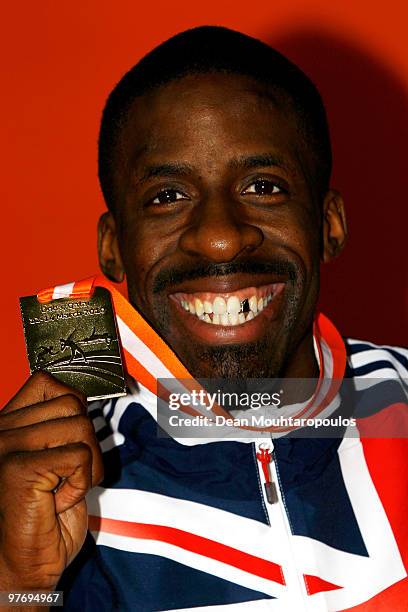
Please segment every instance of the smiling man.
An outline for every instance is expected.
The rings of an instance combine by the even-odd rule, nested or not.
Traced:
[[[407,352],[342,338],[327,318],[316,313],[320,261],[328,262],[341,252],[347,236],[342,196],[330,188],[331,150],[325,111],[317,89],[301,71],[280,54],[259,41],[224,28],[204,27],[181,33],[153,50],[127,73],[111,93],[103,115],[99,145],[99,177],[108,209],[99,222],[99,252],[102,271],[113,282],[128,281],[127,326],[119,320],[123,347],[144,365],[134,370],[127,397],[90,404],[88,411],[97,433],[96,438],[80,394],[44,374],[34,375],[0,415],[0,542],[0,586],[2,590],[63,589],[66,610],[236,610],[323,611],[384,609],[403,612],[407,599],[407,449],[404,439],[367,440],[367,423],[392,409],[403,415]],[[195,378],[316,379],[316,388],[307,401],[285,408],[287,415],[327,416],[340,415],[351,392],[359,411],[353,438],[345,435],[321,439],[283,436],[290,430],[252,430],[244,440],[238,426],[224,439],[158,437],[155,418],[156,399],[147,379],[175,363]],[[358,376],[364,376],[364,387],[358,387]]]
[[[115,281],[121,280],[126,270],[130,301],[137,307],[173,348],[194,375],[207,376],[314,376],[318,372],[312,343],[312,324],[318,292],[320,255],[327,261],[340,252],[345,240],[344,203],[338,194],[328,189],[331,161],[329,139],[324,110],[315,88],[305,76],[280,55],[256,41],[201,29],[191,38],[192,49],[184,49],[190,39],[182,37],[152,53],[127,75],[112,94],[105,111],[100,140],[100,180],[110,212],[101,219],[101,268]],[[247,300],[247,312],[241,312],[241,304]],[[109,163],[115,150],[115,164]]]

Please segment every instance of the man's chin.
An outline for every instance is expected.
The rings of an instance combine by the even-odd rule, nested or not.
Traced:
[[[271,343],[266,337],[255,342],[240,344],[214,345],[210,346],[196,343],[190,345],[187,355],[182,359],[190,372],[196,378],[221,378],[225,379],[270,378],[278,377],[282,369],[281,351],[271,351]]]
[[[215,325],[210,325],[197,320],[194,325],[199,325],[201,334],[194,328],[188,329],[177,320],[170,325],[163,324],[162,329],[167,331],[163,336],[190,373],[196,378],[233,378],[237,379],[254,378],[272,378],[279,377],[282,371],[287,345],[287,333],[288,326],[286,322],[268,320],[266,317],[260,317],[241,327],[249,329],[243,334],[239,333],[235,336],[232,328]],[[216,336],[204,334],[203,330],[207,333],[207,328],[218,328]]]

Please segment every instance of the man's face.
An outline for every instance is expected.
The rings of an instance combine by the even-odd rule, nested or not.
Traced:
[[[208,74],[186,77],[149,92],[135,101],[123,130],[115,164],[115,178],[118,195],[114,234],[127,280],[130,301],[165,339],[193,375],[204,377],[261,377],[282,375],[293,362],[305,361],[312,353],[311,325],[318,293],[321,234],[321,211],[311,179],[313,168],[312,159],[298,131],[295,116],[279,98],[275,102],[256,81],[239,75]]]

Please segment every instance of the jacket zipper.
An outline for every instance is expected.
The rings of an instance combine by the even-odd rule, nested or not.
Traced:
[[[266,498],[269,504],[276,504],[279,500],[276,485],[273,481],[271,477],[270,463],[273,461],[273,450],[265,443],[261,443],[258,447],[258,451],[256,454],[256,456],[261,465],[263,472],[265,480],[264,485],[265,490]]]
[[[285,535],[287,550],[287,563],[284,570],[286,583],[288,590],[288,599],[281,603],[289,610],[303,611],[314,609],[319,610],[328,609],[320,603],[322,607],[311,605],[317,603],[308,601],[306,587],[298,573],[298,568],[291,542],[292,533],[285,507],[280,498],[277,470],[275,462],[273,445],[272,441],[264,441],[255,443],[256,457],[262,470],[264,481],[264,498],[267,503],[265,508],[268,514],[270,523],[273,523],[281,529]]]

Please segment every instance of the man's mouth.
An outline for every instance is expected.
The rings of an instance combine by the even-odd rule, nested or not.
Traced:
[[[186,312],[203,322],[208,324],[224,326],[237,326],[242,325],[252,320],[261,314],[278,294],[282,291],[285,283],[276,283],[257,287],[249,287],[233,292],[220,294],[220,293],[201,292],[191,293],[176,293],[172,296]]]
[[[262,351],[275,349],[286,333],[288,319],[292,314],[294,298],[301,287],[302,274],[295,262],[276,258],[268,262],[252,261],[240,261],[217,265],[211,263],[169,270],[164,268],[156,275],[152,288],[152,294],[161,294],[155,299],[154,309],[156,320],[161,322],[163,336],[179,355],[195,363],[202,359],[202,366],[197,366],[196,371],[204,371],[210,361],[247,350]],[[218,365],[214,370],[221,371]],[[255,362],[258,354],[254,354]],[[223,361],[226,368],[230,367]]]
[[[173,286],[173,292],[167,293],[170,309],[170,337],[172,342],[218,347],[230,345],[241,345],[258,342],[267,335],[273,339],[280,331],[279,321],[285,317],[284,303],[291,297],[287,285],[291,285],[291,279],[284,273],[248,273],[211,275],[181,280],[179,285]]]

